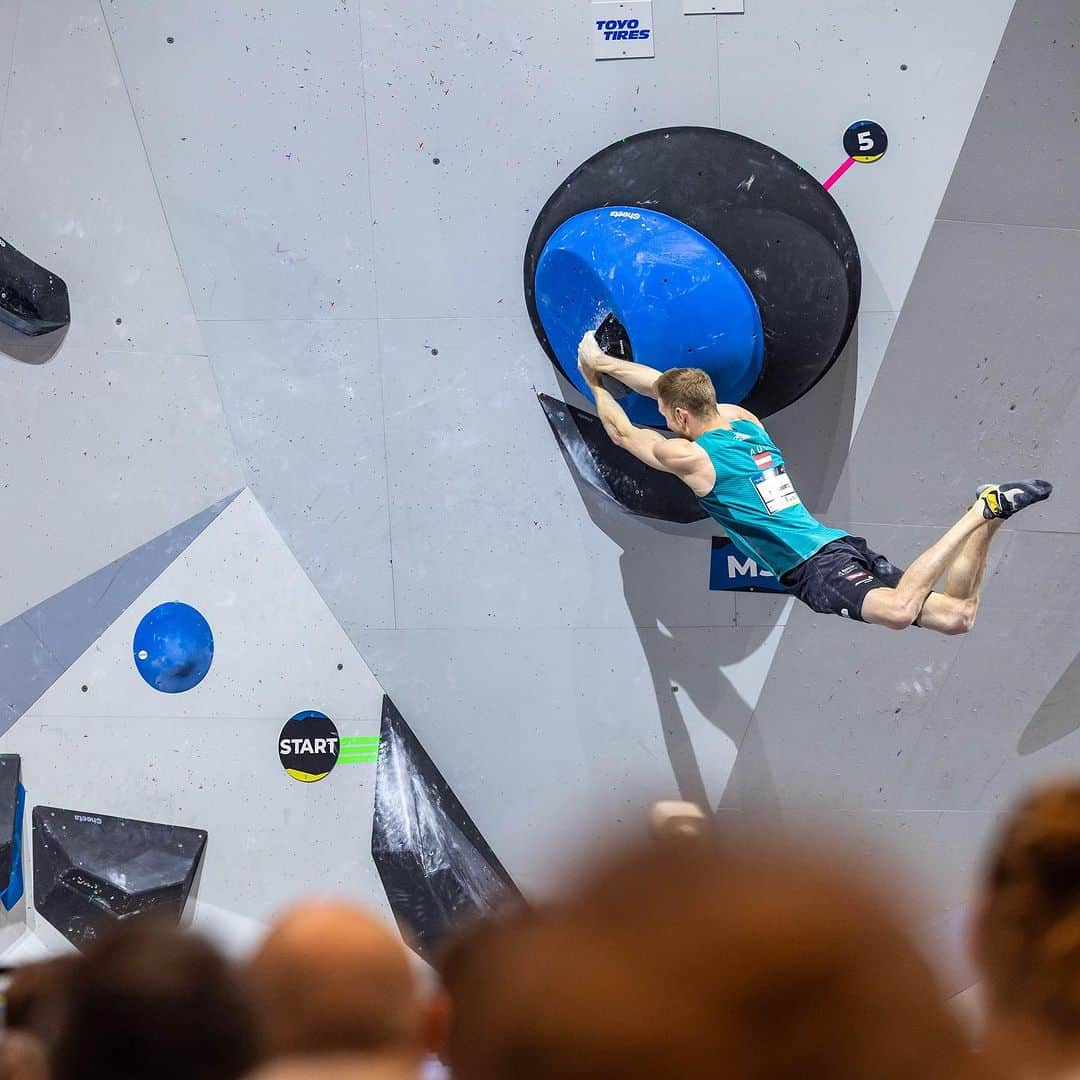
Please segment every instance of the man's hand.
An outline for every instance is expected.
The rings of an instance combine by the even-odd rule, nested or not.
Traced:
[[[600,348],[592,331],[583,336],[578,349],[578,367],[587,384],[594,390],[605,385],[600,376],[605,375],[615,380],[628,390],[655,399],[657,395],[656,385],[660,372],[639,362],[621,359],[609,355]]]
[[[601,384],[600,374],[614,366],[614,359],[606,355],[597,343],[594,331],[589,331],[583,336],[578,348],[578,368],[588,385],[594,387]]]

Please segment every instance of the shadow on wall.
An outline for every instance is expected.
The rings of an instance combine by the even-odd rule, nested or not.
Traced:
[[[755,704],[745,702],[722,669],[750,657],[764,642],[776,624],[739,628],[719,623],[716,628],[732,632],[709,635],[701,625],[687,626],[686,596],[697,588],[708,591],[708,539],[718,531],[711,522],[687,527],[621,513],[582,482],[570,465],[591,521],[621,547],[620,566],[625,597],[646,658],[665,744],[680,798],[711,807],[720,801],[719,791],[711,798],[687,725],[687,702],[739,748],[748,732]],[[828,505],[845,460],[851,437],[857,370],[857,333],[853,333],[845,350],[823,380],[795,405],[764,422],[783,451],[804,503],[814,511]],[[693,538],[700,538],[701,557],[675,563]],[[563,382],[564,400],[581,399]],[[699,613],[702,605],[694,604],[690,610]]]
[[[1017,750],[1020,755],[1025,756],[1041,750],[1067,736],[1080,728],[1080,654],[1078,654],[1049,693],[1025,728],[1018,742]]]
[[[858,322],[856,322],[845,348],[822,380],[797,402],[765,420],[765,426],[783,453],[790,474],[804,504],[815,514],[823,514],[829,506],[848,454],[852,436],[858,365]]]
[[[713,805],[692,741],[686,717],[687,702],[738,747],[745,733],[752,711],[719,669],[744,659],[761,646],[772,627],[756,627],[746,633],[702,634],[702,627],[686,626],[685,596],[688,584],[708,590],[709,528],[704,525],[677,527],[620,513],[580,483],[583,500],[592,521],[622,549],[619,561],[625,598],[646,660],[666,750],[680,797],[704,807]],[[687,537],[699,537],[700,558],[685,559],[681,564],[672,562],[673,553],[684,553]],[[727,622],[719,627],[734,630]]]

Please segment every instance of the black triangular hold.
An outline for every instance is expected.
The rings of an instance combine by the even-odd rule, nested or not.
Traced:
[[[629,513],[682,524],[688,524],[708,517],[689,488],[675,476],[651,468],[611,441],[598,417],[540,392],[538,397],[563,452],[582,480],[599,493]]]
[[[372,854],[392,910],[407,939],[421,956],[429,959],[451,924],[492,912],[508,900],[521,900],[517,887],[389,697],[384,695],[373,817]]]
[[[197,829],[38,805],[32,814],[34,905],[38,912],[79,949],[93,941],[105,927],[119,919],[150,913],[180,920],[208,834]]]
[[[70,312],[67,286],[63,280],[24,255],[4,239],[0,237],[0,320],[26,336],[37,336],[63,328],[70,324]]]

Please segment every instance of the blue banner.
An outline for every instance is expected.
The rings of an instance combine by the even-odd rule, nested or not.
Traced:
[[[712,544],[709,590],[754,592],[761,591],[785,593],[789,592],[771,572],[743,553],[726,537],[713,537]]]

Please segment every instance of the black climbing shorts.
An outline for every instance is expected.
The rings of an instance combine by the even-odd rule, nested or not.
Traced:
[[[864,538],[849,535],[826,544],[818,552],[783,575],[781,583],[788,587],[797,598],[817,613],[838,615],[858,621],[863,621],[861,613],[865,595],[874,588],[895,587],[904,572],[885,557],[869,549]]]

